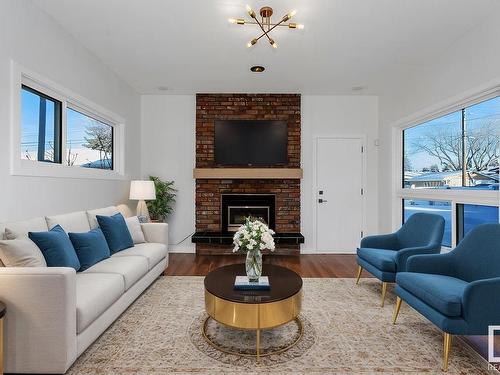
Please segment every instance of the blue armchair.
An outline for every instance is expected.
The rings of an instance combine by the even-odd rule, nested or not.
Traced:
[[[449,355],[451,347],[452,335],[484,335],[488,333],[488,325],[500,325],[500,249],[500,224],[483,224],[470,231],[454,250],[446,254],[430,255],[419,255],[410,257],[407,263],[407,272],[398,273],[396,277],[396,289],[397,299],[393,319],[395,325],[402,299],[441,329],[444,333],[444,361],[443,370],[447,372]]]
[[[385,235],[369,236],[362,239],[360,246],[357,250],[357,257],[358,269],[356,282],[358,285],[363,269],[364,269],[382,281],[382,296],[381,305],[383,308],[388,282],[395,282],[397,272],[405,272],[407,260],[410,256],[422,254],[436,254],[440,252],[444,230],[444,218],[438,215],[423,213],[416,213],[410,217],[397,232]]]

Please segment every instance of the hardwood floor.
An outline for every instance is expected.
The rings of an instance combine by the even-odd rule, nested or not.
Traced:
[[[270,255],[263,258],[264,263],[269,263],[284,266],[293,270],[303,277],[328,278],[354,278],[356,273],[357,266],[355,254],[333,254],[331,255],[302,255],[298,256],[276,255]],[[236,263],[243,263],[245,259],[244,255],[212,255],[208,256],[192,254],[178,254],[174,253],[169,255],[169,265],[165,272],[165,276],[204,276],[212,270],[225,265]],[[469,344],[485,358],[488,356],[487,336],[470,336],[464,338]],[[368,273],[364,271],[361,277],[372,277]]]
[[[355,255],[347,254],[339,254],[337,255],[302,255],[298,256],[276,255],[263,256],[263,262],[284,266],[293,270],[303,277],[333,278],[337,278],[355,277],[357,266]],[[164,275],[173,276],[203,276],[212,270],[227,264],[239,263],[243,263],[245,259],[244,255],[213,255],[209,256],[190,254],[170,254],[169,265]],[[363,273],[363,277],[370,277],[368,273]]]

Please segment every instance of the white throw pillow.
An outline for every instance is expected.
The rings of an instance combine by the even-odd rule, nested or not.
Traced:
[[[92,210],[88,210],[87,213],[90,226],[91,229],[95,229],[99,226],[96,217],[97,215],[104,216],[111,216],[120,212],[118,210],[115,206],[111,206],[109,207]]]
[[[0,258],[5,267],[48,267],[42,253],[35,243],[28,239],[18,239],[16,240],[4,240],[0,241]]]
[[[133,217],[126,218],[125,221],[128,229],[132,237],[134,244],[136,244],[145,243],[146,241],[142,230],[141,225],[137,216],[131,216]]]
[[[9,240],[20,239],[28,239],[28,232],[35,232],[46,231],[48,230],[46,221],[44,217],[40,217],[32,219],[23,221],[13,222],[2,224],[5,228],[5,238]]]

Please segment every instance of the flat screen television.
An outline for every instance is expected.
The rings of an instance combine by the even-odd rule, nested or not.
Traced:
[[[288,161],[287,151],[288,135],[287,123],[283,121],[251,120],[215,120],[215,161],[217,165],[234,166],[249,166],[258,165],[262,166],[285,165]]]

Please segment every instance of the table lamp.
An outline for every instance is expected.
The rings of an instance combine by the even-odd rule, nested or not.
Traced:
[[[156,198],[155,186],[153,181],[133,180],[131,182],[129,200],[138,200],[137,211],[137,215],[141,223],[150,222],[150,218],[147,206],[144,200],[155,200]]]

